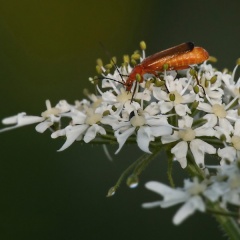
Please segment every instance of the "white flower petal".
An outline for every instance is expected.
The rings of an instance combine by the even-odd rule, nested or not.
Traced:
[[[194,139],[194,140],[190,142],[190,148],[194,157],[195,161],[200,167],[204,167],[204,157],[205,153],[211,154],[215,154],[216,153],[216,149],[211,145],[199,139]]]
[[[20,113],[16,115],[9,117],[3,119],[2,122],[3,124],[8,125],[16,124],[18,123],[18,119],[21,117],[23,117],[27,115],[25,114],[27,113],[24,112]]]
[[[212,128],[204,128],[201,127],[197,128],[195,130],[194,129],[196,136],[214,136],[216,135],[216,131]]]
[[[51,126],[53,125],[53,122],[46,120],[46,121],[39,123],[35,128],[36,131],[40,133],[42,133]]]
[[[183,103],[191,103],[195,101],[196,99],[196,94],[194,93],[188,93],[190,94],[186,94],[182,96],[183,98],[182,104]]]
[[[238,110],[234,109],[231,109],[227,111],[227,117],[226,118],[231,121],[237,121],[235,120],[239,119]]]
[[[181,116],[185,116],[187,112],[189,115],[191,112],[187,105],[181,104],[179,104],[175,106],[175,110],[178,115]]]
[[[218,153],[217,151],[219,158],[220,156],[221,160],[220,164],[222,165],[226,162],[224,161],[227,160],[233,162],[236,158],[236,149],[233,147],[228,146],[222,149],[218,149]]]
[[[149,115],[153,116],[157,114],[159,114],[160,110],[159,105],[155,102],[153,102],[149,104],[144,110],[144,112],[148,113]]]
[[[65,136],[66,134],[66,128],[62,129],[56,131],[51,134],[51,138],[55,139],[56,138],[61,136]]]
[[[199,104],[197,108],[199,110],[203,111],[207,113],[212,113],[212,106],[210,104],[206,103],[199,102]]]
[[[151,153],[149,149],[149,145],[150,141],[153,141],[154,139],[154,138],[151,131],[150,127],[140,127],[140,128],[137,133],[137,143],[140,149],[145,152],[147,153]]]
[[[151,181],[145,184],[146,188],[155,192],[159,194],[164,197],[163,201],[159,202],[160,206],[164,208],[165,208],[184,202],[188,199],[189,195],[184,191],[178,189],[174,189],[166,185],[159,182],[153,181]]]
[[[164,114],[172,110],[174,106],[173,102],[167,102],[161,101],[161,104],[159,104],[160,106],[161,113]]]
[[[186,127],[191,128],[193,122],[193,118],[187,115],[185,116],[183,116],[182,120],[179,120],[179,127],[181,128],[185,128]]]
[[[119,147],[117,151],[114,153],[116,154],[120,151],[127,139],[127,138],[133,134],[135,130],[135,127],[133,127],[128,129],[122,133],[120,133],[120,130],[115,131],[115,134],[114,134],[117,139],[118,143],[119,143]]]
[[[54,107],[58,109],[59,109],[61,113],[67,112],[71,110],[72,106],[69,104],[68,104],[66,100],[63,100],[59,101],[59,103]]]
[[[160,125],[166,126],[170,126],[167,120],[167,117],[163,115],[159,115],[155,116],[145,116],[146,121],[146,125],[153,126],[162,126]]]
[[[67,140],[66,141],[63,145],[58,151],[62,151],[69,147],[76,139],[80,140],[79,137],[80,136],[85,132],[88,127],[88,125],[77,125],[73,126],[68,126],[65,128]],[[52,136],[54,136],[53,133]]]
[[[207,114],[202,118],[206,120],[206,123],[200,127],[204,128],[213,127],[217,124],[218,120],[218,119],[215,114]]]
[[[175,132],[171,135],[162,136],[161,140],[163,144],[165,144],[179,140],[179,138],[178,131],[173,131]]]
[[[141,99],[146,101],[150,101],[151,100],[151,96],[152,92],[150,90],[146,89],[145,88],[143,92],[137,92],[134,97],[136,99]]]
[[[180,163],[181,167],[184,168],[187,166],[187,160],[186,158],[188,147],[187,143],[183,141],[182,141],[177,144],[171,149],[171,153],[175,155],[176,160]]]
[[[233,132],[233,127],[231,123],[225,118],[219,118],[219,125],[222,129],[223,128],[228,132]]]
[[[155,137],[164,136],[170,136],[171,133],[172,135],[172,127],[168,126],[153,126],[152,128],[151,126],[151,131],[153,136]]]
[[[100,133],[101,135],[105,135],[106,133],[105,129],[102,127],[96,124],[93,124],[92,126],[88,128],[84,136],[83,140],[87,143],[94,139],[95,138],[97,133]]]
[[[143,203],[142,206],[144,208],[149,208],[160,207],[160,201],[154,201],[156,202]]]
[[[193,214],[196,210],[203,212],[205,211],[205,205],[201,197],[197,196],[190,198],[179,210],[178,210],[173,219],[173,223],[176,225],[178,225],[183,222],[186,218]]]
[[[160,87],[153,87],[153,96],[158,100],[169,100],[168,94],[164,91],[162,91]]]
[[[24,113],[20,113],[14,116],[9,117],[2,120],[2,123],[6,125],[12,124],[16,124],[16,125],[4,128],[0,130],[0,132],[4,132],[10,130],[24,126],[36,123],[44,121],[45,118],[36,116],[27,116],[26,113],[22,112]]]
[[[234,125],[234,135],[240,136],[240,119],[236,120],[236,121]]]
[[[227,190],[228,192],[228,186],[226,182],[217,182],[215,181],[212,185],[207,188],[203,193],[203,195],[207,197],[210,201],[214,202],[218,200],[226,191]]]
[[[227,192],[227,193],[223,195],[223,201],[238,206],[240,205],[240,196],[239,191],[237,191],[233,189]]]

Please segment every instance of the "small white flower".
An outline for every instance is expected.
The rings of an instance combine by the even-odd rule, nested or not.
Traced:
[[[20,113],[14,116],[9,117],[2,120],[2,123],[6,125],[12,125],[14,126],[12,126],[1,129],[0,128],[0,132],[3,132],[17,128],[28,125],[41,122],[45,119],[44,117],[32,116],[25,115],[27,114],[23,112],[24,113]],[[14,125],[12,124],[16,124]]]
[[[210,98],[211,100],[211,102],[214,103],[218,103],[220,98],[222,98],[224,93],[223,89],[221,89],[222,79],[222,73],[218,71],[217,71],[209,64],[206,63],[208,62],[205,62],[201,65],[200,65],[198,73],[198,77],[200,81],[202,87],[204,87],[205,94],[209,100]],[[212,82],[212,80],[214,77],[216,81]]]
[[[174,189],[169,187],[164,184],[157,182],[153,181],[146,184],[146,188],[155,192],[163,196],[163,200],[155,202],[142,204],[144,208],[150,208],[159,206],[165,208],[181,203],[185,203],[183,205],[177,212],[173,218],[173,224],[178,225],[184,221],[188,217],[194,213],[197,210],[204,212],[206,208],[205,203],[200,195],[206,190],[206,184],[203,182],[199,183],[196,177],[193,182],[189,181],[190,180],[185,180],[183,189]]]
[[[67,140],[64,144],[58,151],[62,151],[69,147],[74,141],[79,141],[83,139],[83,141],[87,143],[91,141],[96,137],[98,133],[102,135],[106,135],[106,130],[102,127],[97,124],[102,121],[102,117],[103,111],[104,109],[100,107],[95,109],[87,106],[85,108],[85,112],[76,110],[77,109],[72,109],[72,111],[68,113],[65,113],[64,116],[66,116],[70,118],[72,118],[72,125],[69,125],[63,129],[58,130],[52,133],[51,137],[56,138],[60,136],[66,136]]]
[[[237,110],[228,109],[232,104],[233,102],[234,104],[235,99],[234,99],[226,106],[223,104],[221,99],[220,99],[214,103],[208,98],[209,103],[205,103],[199,102],[197,109],[204,112],[209,113],[208,116],[210,119],[211,117],[211,121],[219,122],[220,129],[221,128],[225,125],[231,126],[231,122],[232,122],[236,121],[239,117],[237,111]]]
[[[134,116],[127,122],[119,122],[119,123],[115,130],[115,137],[116,137],[119,144],[119,149],[115,152],[118,153],[128,138],[129,137],[137,130],[137,143],[140,149],[144,151],[144,152],[151,153],[149,149],[149,145],[150,141],[154,141],[155,137],[157,137],[171,134],[172,130],[172,128],[168,123],[166,117],[162,116],[153,116],[155,117],[143,115],[145,114],[138,115],[137,111],[134,111]]]
[[[239,206],[240,206],[240,174],[239,163],[240,162],[236,161],[229,164],[225,164],[221,166],[214,166],[209,168],[217,169],[217,173],[216,176],[212,176],[209,180],[210,185],[209,185],[207,190],[203,193],[207,198],[213,202],[218,201],[220,201],[221,207],[226,208],[228,203],[229,204]]]
[[[181,140],[171,149],[171,153],[175,155],[176,160],[180,163],[181,167],[184,168],[187,166],[187,158],[188,144],[196,162],[200,167],[204,167],[204,157],[205,153],[212,154],[216,154],[216,149],[211,145],[207,143],[200,139],[195,138],[197,137],[204,136],[215,136],[215,130],[211,127],[203,127],[203,126],[193,129],[192,128],[193,118],[188,116],[184,116],[181,120],[178,121],[178,126],[180,130],[175,132],[170,136],[163,136],[161,140],[163,144],[165,144],[176,141]]]
[[[226,143],[224,148],[220,149],[218,149],[218,155],[221,159],[220,164],[222,165],[227,161],[233,162],[234,161],[239,158],[240,158],[240,119],[239,119],[235,122],[234,126],[227,124],[217,127],[216,125],[215,129],[218,130],[217,134],[216,136],[220,138],[222,134],[224,135],[226,139]],[[227,122],[225,123],[230,123],[228,122]]]
[[[165,81],[167,88],[169,92],[168,93],[160,88],[161,87],[153,87],[153,95],[158,101],[159,99],[159,106],[162,113],[164,114],[170,111],[174,108],[175,108],[176,113],[180,116],[185,116],[188,112],[190,115],[191,111],[187,104],[190,103],[194,102],[196,95],[196,94],[187,92],[188,87],[192,79],[188,80],[187,78],[176,79],[175,80],[173,76],[169,75],[165,75]],[[175,99],[170,99],[173,98]]]
[[[84,124],[82,125],[68,126],[64,129],[56,131],[57,132],[52,133],[51,137],[54,138],[56,138],[60,136],[66,136],[67,140],[66,141],[63,145],[58,151],[62,151],[69,147],[74,141],[79,141],[83,139],[86,143],[90,142],[92,140],[96,137],[97,133],[99,133],[103,135],[107,133],[106,132],[105,129],[100,126],[96,124],[91,125],[93,126],[86,125],[88,124]]]

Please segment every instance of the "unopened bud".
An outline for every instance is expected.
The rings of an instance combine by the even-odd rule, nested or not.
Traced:
[[[210,56],[208,60],[209,62],[213,62],[213,63],[217,62],[217,58],[212,56]]]
[[[129,55],[124,55],[123,58],[123,62],[129,64],[130,60]]]
[[[199,86],[197,85],[196,84],[193,88],[194,91],[197,95],[199,92]]]
[[[217,80],[217,76],[216,75],[214,76],[210,79],[211,84],[214,84]]]
[[[192,76],[196,76],[196,70],[191,68],[189,72],[190,75]]]
[[[145,41],[141,41],[140,44],[140,46],[141,50],[145,50],[146,49],[146,45]]]
[[[101,60],[99,57],[96,61],[96,64],[101,67],[103,66],[102,58]]]
[[[163,70],[168,70],[169,66],[168,64],[164,64],[163,66]]]
[[[96,71],[98,75],[99,73],[99,76],[102,72],[102,68],[98,65],[96,65]]]
[[[132,59],[131,58],[131,63],[133,66],[137,65],[137,64],[136,60]]]
[[[136,76],[135,77],[137,82],[141,82],[142,78],[140,74],[136,74]]]
[[[135,53],[131,55],[131,59],[135,60],[139,60],[140,58],[140,54],[139,53]]]
[[[236,62],[237,65],[240,65],[240,58],[238,58]]]
[[[170,101],[175,101],[175,94],[171,93],[170,92],[169,97]]]

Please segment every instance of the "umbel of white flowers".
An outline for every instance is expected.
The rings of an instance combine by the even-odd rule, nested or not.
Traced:
[[[196,210],[206,211],[207,202],[219,203],[222,209],[227,210],[228,203],[240,207],[240,183],[239,164],[238,160],[240,155],[240,119],[239,115],[240,79],[235,80],[235,75],[238,65],[234,69],[232,73],[226,70],[222,72],[215,69],[207,61],[198,66],[193,66],[189,69],[178,71],[164,71],[157,77],[150,74],[144,75],[144,81],[140,83],[135,82],[132,87],[134,90],[133,94],[125,90],[124,84],[127,77],[138,61],[142,61],[145,57],[145,45],[141,43],[141,52],[135,52],[130,60],[129,56],[124,56],[124,63],[120,66],[116,66],[116,58],[104,67],[100,60],[97,61],[97,72],[102,76],[89,79],[93,82],[102,79],[96,87],[98,94],[91,94],[86,91],[87,99],[77,100],[73,105],[62,99],[53,107],[48,99],[46,102],[46,109],[38,116],[33,116],[22,113],[3,119],[2,123],[9,126],[0,131],[2,132],[31,124],[37,124],[35,128],[37,132],[42,133],[48,129],[51,130],[51,138],[64,137],[66,141],[58,151],[62,151],[69,147],[76,141],[88,143],[109,144],[118,143],[117,153],[122,149],[125,143],[136,143],[141,150],[151,156],[164,148],[183,168],[187,168],[190,164],[196,168],[195,177],[192,181],[185,179],[183,188],[173,189],[161,183],[153,182],[146,183],[147,188],[156,192],[163,196],[163,200],[159,202],[144,204],[143,207],[151,207],[155,206],[166,207],[179,203],[184,203],[173,219],[174,223],[179,224]],[[211,167],[211,174],[206,170],[205,159],[205,154],[211,154],[216,160],[216,166]],[[69,119],[68,125],[62,125],[63,118]],[[115,186],[109,194],[109,196],[113,194],[118,186]]]
[[[232,74],[215,70],[209,63],[205,62],[201,65],[196,67],[198,78],[204,90],[204,94],[200,88],[196,91],[197,82],[189,69],[178,72],[174,71],[165,71],[157,78],[149,75],[144,82],[139,84],[133,98],[131,93],[126,92],[121,82],[126,75],[132,71],[131,64],[126,64],[110,73],[101,65],[102,74],[101,89],[97,85],[98,95],[87,94],[88,98],[80,101],[75,101],[75,104],[69,104],[66,100],[62,100],[52,108],[49,100],[46,100],[46,109],[38,116],[32,116],[22,113],[3,119],[2,123],[11,126],[0,130],[1,132],[31,124],[38,123],[35,130],[42,133],[48,129],[52,132],[51,137],[56,138],[64,135],[66,141],[58,151],[64,150],[76,141],[83,141],[87,143],[95,140],[100,141],[101,139],[118,142],[119,146],[116,152],[117,154],[127,141],[134,139],[141,150],[151,154],[150,143],[159,142],[166,145],[171,143],[171,152],[184,169],[187,165],[187,154],[190,149],[196,162],[200,167],[204,167],[204,157],[205,153],[218,155],[222,163],[226,160],[233,161],[238,158],[240,147],[240,121],[238,108],[239,102],[239,81],[233,81],[238,64]],[[208,140],[218,141],[223,144],[221,148],[216,148]],[[63,118],[71,119],[66,127],[61,124]],[[143,49],[143,56],[146,56]],[[144,58],[140,57],[140,62]]]

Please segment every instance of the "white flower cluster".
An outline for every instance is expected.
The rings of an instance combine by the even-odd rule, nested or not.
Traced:
[[[167,208],[180,203],[184,203],[181,207],[177,212],[173,218],[173,223],[177,225],[184,221],[188,217],[196,211],[206,212],[207,210],[210,212],[216,212],[216,209],[209,207],[209,202],[214,203],[219,203],[222,210],[226,210],[226,212],[222,212],[223,216],[227,211],[229,214],[227,207],[230,205],[240,207],[240,161],[236,161],[228,165],[226,164],[222,166],[212,167],[210,168],[217,170],[217,174],[213,176],[210,176],[202,181],[200,181],[195,177],[193,181],[187,180],[184,181],[184,187],[175,189],[168,186],[159,182],[152,181],[147,183],[146,186],[148,189],[153,191],[159,194],[163,197],[162,201],[147,203],[143,204],[143,208],[151,208],[159,206],[163,208]],[[221,212],[216,213],[221,215]]]
[[[117,154],[126,142],[135,141],[141,150],[147,153],[151,153],[151,145],[155,140],[155,143],[171,146],[171,152],[184,169],[187,165],[187,155],[190,151],[199,167],[203,168],[205,164],[204,160],[205,154],[213,154],[221,159],[220,163],[231,162],[239,157],[240,143],[240,120],[237,107],[239,103],[239,87],[240,81],[235,82],[234,77],[237,66],[232,73],[216,71],[211,65],[205,62],[199,66],[193,66],[189,69],[180,71],[165,71],[157,77],[149,74],[144,75],[144,81],[139,83],[134,82],[131,93],[125,90],[127,76],[131,73],[133,67],[127,62],[118,68],[114,63],[115,69],[111,74],[108,68],[98,64],[101,74],[101,88],[97,85],[98,95],[88,94],[88,100],[77,101],[73,105],[62,99],[55,107],[52,107],[49,100],[46,101],[46,111],[42,112],[41,116],[29,116],[24,113],[4,119],[2,124],[16,124],[0,131],[4,131],[37,122],[36,130],[41,133],[48,129],[52,131],[51,137],[56,138],[60,136],[66,137],[66,141],[59,151],[66,149],[75,141],[83,141],[87,143],[94,140],[117,141],[119,146],[116,152]],[[62,126],[62,118],[69,118],[69,125]],[[140,62],[146,57],[143,49],[139,56]]]
[[[46,103],[46,110],[39,116],[30,116],[23,113],[3,119],[2,123],[9,126],[0,130],[2,132],[31,124],[37,123],[36,130],[41,133],[49,129],[52,138],[63,137],[67,140],[59,150],[64,150],[76,141],[90,142],[99,144],[118,143],[117,153],[121,150],[125,143],[136,143],[141,150],[146,153],[143,157],[136,161],[124,172],[115,186],[110,189],[108,196],[112,196],[115,192],[123,178],[132,170],[134,182],[140,173],[153,158],[157,156],[161,149],[165,147],[166,151],[171,154],[172,158],[180,163],[182,168],[188,167],[194,177],[192,181],[185,179],[183,188],[174,189],[158,182],[150,182],[146,184],[147,188],[154,191],[163,196],[163,201],[142,204],[146,208],[158,206],[165,208],[180,203],[184,203],[172,220],[178,225],[197,210],[203,212],[207,211],[218,212],[223,215],[230,214],[226,208],[230,205],[240,207],[240,112],[238,108],[240,104],[240,79],[234,80],[238,64],[231,73],[226,70],[222,72],[213,68],[211,64],[205,62],[198,66],[192,66],[188,69],[179,71],[169,71],[165,70],[157,75],[145,74],[139,77],[136,73],[136,80],[128,78],[134,68],[136,60],[142,62],[145,58],[145,44],[142,44],[142,53],[136,52],[132,55],[132,60],[131,64],[128,56],[124,56],[124,62],[121,67],[117,67],[115,58],[110,64],[103,66],[101,61],[97,61],[97,72],[102,76],[89,79],[92,81],[101,80],[101,87],[96,86],[98,94],[87,94],[87,99],[70,104],[63,99],[53,108],[48,99]],[[205,167],[205,154],[211,154],[215,159],[214,167]],[[172,179],[169,173],[170,183]],[[145,68],[143,72],[148,72]]]

